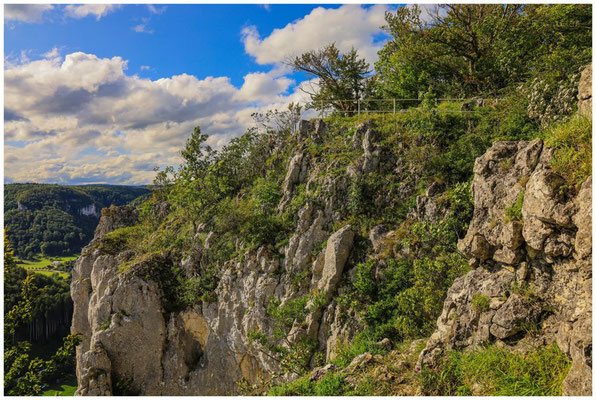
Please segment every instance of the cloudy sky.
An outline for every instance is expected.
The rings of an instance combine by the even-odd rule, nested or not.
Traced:
[[[153,180],[155,166],[176,165],[180,149],[195,125],[210,135],[209,143],[218,148],[253,124],[251,113],[274,108],[282,109],[289,101],[305,101],[305,96],[299,88],[309,77],[292,73],[282,62],[287,56],[318,48],[334,41],[342,52],[354,47],[373,65],[376,53],[387,39],[381,29],[385,11],[396,7],[388,5],[269,5],[134,5],[114,6],[105,4],[69,5],[38,5],[5,5],[4,106],[4,182],[14,182],[146,184]]]

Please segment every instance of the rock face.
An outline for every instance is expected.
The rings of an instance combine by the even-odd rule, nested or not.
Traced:
[[[502,346],[521,349],[555,342],[572,359],[572,367],[564,383],[564,395],[591,395],[591,324],[592,316],[591,293],[592,282],[591,211],[591,177],[587,179],[573,198],[566,198],[559,190],[564,181],[550,166],[551,153],[539,139],[531,142],[495,142],[487,152],[475,162],[472,188],[475,210],[467,234],[458,244],[458,248],[469,257],[473,270],[456,280],[448,292],[436,331],[419,357],[419,366],[433,367],[445,350],[465,348],[496,341]]]
[[[280,249],[281,257],[264,248],[244,253],[240,261],[229,262],[223,267],[213,301],[199,303],[184,310],[168,311],[167,299],[161,282],[148,273],[154,265],[178,266],[192,272],[197,256],[193,253],[180,261],[165,253],[146,256],[130,265],[131,254],[130,250],[106,251],[102,245],[110,231],[135,224],[137,220],[136,210],[125,207],[104,209],[93,241],[83,251],[74,268],[71,291],[75,306],[72,332],[82,334],[82,343],[77,349],[78,395],[136,394],[143,395],[217,395],[238,393],[238,381],[245,380],[252,384],[271,377],[282,381],[290,376],[281,375],[279,363],[257,348],[249,338],[249,332],[258,330],[268,334],[273,330],[272,322],[266,311],[272,299],[278,299],[282,306],[288,301],[317,293],[323,294],[323,304],[310,311],[306,318],[306,326],[297,326],[288,336],[296,338],[307,335],[316,342],[318,351],[331,357],[337,344],[350,339],[363,327],[355,315],[345,318],[346,312],[333,298],[341,291],[355,234],[349,224],[333,231],[336,215],[330,203],[345,196],[336,195],[347,186],[339,181],[321,181],[322,197],[329,199],[323,206],[308,202],[299,210],[295,231],[285,246]],[[303,151],[298,150],[290,159],[283,187],[284,195],[278,208],[280,212],[291,197],[295,185],[310,181],[312,185],[321,167],[313,163]],[[325,135],[325,124],[318,123],[302,123],[298,135]],[[210,235],[197,248],[209,246]]]
[[[592,116],[592,64],[590,63],[582,72],[580,79],[578,93],[578,110],[581,115]]]

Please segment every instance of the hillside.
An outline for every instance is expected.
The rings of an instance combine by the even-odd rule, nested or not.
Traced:
[[[433,15],[415,5],[387,11],[382,29],[387,33],[373,69],[355,48],[340,51],[334,42],[285,59],[286,65],[310,78],[310,102],[252,114],[255,124],[215,149],[210,125],[195,126],[180,150],[180,164],[156,171],[151,193],[107,192],[112,188],[26,185],[6,203],[17,233],[15,247],[26,243],[25,254],[66,252],[90,237],[92,220],[98,224],[73,265],[71,281],[72,315],[63,296],[65,281],[55,276],[39,291],[33,274],[25,274],[5,245],[5,278],[14,294],[5,300],[5,394],[13,395],[41,394],[47,385],[61,385],[76,369],[76,395],[128,395],[411,396],[592,395],[592,11],[590,5],[445,4]],[[73,315],[64,345],[49,358],[35,359],[28,340],[44,340],[44,332]],[[107,206],[121,198],[137,196],[135,201]]]
[[[91,240],[94,230],[98,223],[101,209],[113,205],[124,205],[141,196],[149,193],[148,189],[137,187],[102,185],[68,186],[26,183],[28,184],[8,184],[4,186],[4,216],[8,237],[14,248],[16,254],[24,258],[31,258],[39,254],[50,256],[76,253]]]
[[[84,250],[75,268],[71,292],[75,303],[73,330],[84,338],[76,360],[80,394],[231,394],[235,393],[308,394],[365,394],[384,386],[378,394],[514,394],[515,388],[537,394],[587,393],[589,362],[583,355],[592,337],[582,332],[592,313],[587,287],[591,286],[589,232],[590,171],[580,164],[569,174],[569,145],[573,143],[574,159],[590,163],[591,119],[579,114],[546,130],[507,130],[511,119],[520,119],[505,104],[478,109],[477,113],[442,113],[432,108],[385,116],[339,117],[301,122],[298,130],[279,131],[273,148],[268,148],[271,137],[248,133],[224,149],[205,169],[194,170],[202,179],[170,181],[162,175],[162,188],[141,208],[110,208],[103,216],[93,241]],[[444,368],[482,368],[489,356],[506,376],[486,378],[491,370],[467,375],[445,375]],[[410,341],[424,338],[401,356],[421,373],[392,365]],[[184,150],[208,158],[209,151],[198,152],[201,135],[197,129]],[[456,352],[467,348],[476,348],[476,360]],[[533,362],[551,366],[532,376]]]

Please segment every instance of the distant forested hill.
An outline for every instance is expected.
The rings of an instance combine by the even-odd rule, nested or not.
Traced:
[[[8,184],[4,186],[5,196],[4,201],[5,225],[9,239],[13,245],[17,256],[30,258],[39,253],[46,255],[59,255],[77,252],[90,241],[100,216],[102,208],[112,205],[124,205],[150,192],[147,188],[130,186],[96,185],[69,186],[26,183],[22,184]]]

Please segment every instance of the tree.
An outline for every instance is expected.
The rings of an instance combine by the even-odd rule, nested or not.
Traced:
[[[289,65],[293,67],[295,71],[305,72],[313,78],[317,78],[317,82],[311,81],[311,87],[303,90],[311,96],[312,108],[319,109],[324,109],[330,106],[337,110],[347,114],[354,112],[357,108],[357,101],[363,99],[363,94],[369,90],[371,70],[369,64],[363,59],[359,57],[355,49],[342,55],[333,43],[321,49],[307,52],[288,61]]]
[[[35,275],[27,273],[21,284],[21,296],[5,315],[4,320],[4,385],[5,395],[13,395],[28,396],[41,394],[44,383],[49,383],[74,367],[74,363],[76,348],[80,341],[79,337],[75,335],[69,335],[64,338],[64,344],[47,362],[39,358],[30,359],[31,344],[25,340],[14,344],[17,329],[30,320],[40,292],[35,283]],[[12,273],[21,268],[16,265],[10,244],[5,235],[4,244],[4,261],[5,281],[8,274]]]
[[[591,55],[591,7],[587,5],[548,5],[456,4],[439,6],[423,20],[420,9],[416,6],[411,8],[401,7],[393,13],[386,13],[386,24],[384,28],[392,37],[379,53],[379,60],[375,65],[381,87],[386,95],[401,97],[418,97],[430,88],[439,94],[452,97],[463,96],[492,95],[506,88],[511,88],[533,77],[544,75],[566,77],[576,73],[579,67],[590,61]]]
[[[209,135],[201,133],[200,127],[196,126],[185,146],[181,151],[181,155],[184,161],[178,173],[179,178],[177,186],[179,190],[175,192],[174,202],[178,205],[185,208],[189,211],[194,232],[197,230],[197,222],[206,207],[214,202],[214,194],[220,188],[211,181],[213,177],[210,173],[210,168],[215,162],[217,153],[210,146],[205,144]]]

